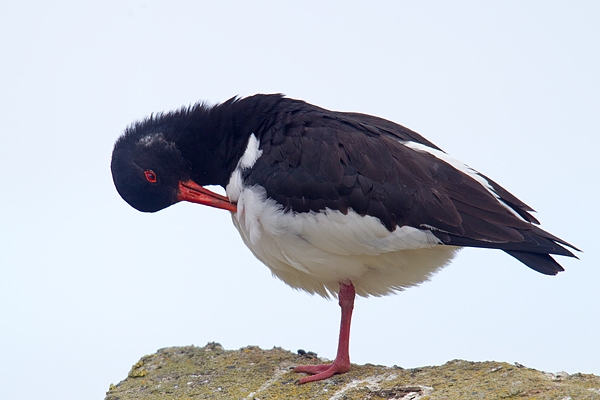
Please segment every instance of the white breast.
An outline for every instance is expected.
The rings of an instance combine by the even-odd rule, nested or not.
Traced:
[[[284,212],[274,200],[266,198],[265,190],[260,185],[242,189],[237,204],[237,213],[232,214],[233,221],[244,241],[258,259],[267,265],[275,275],[290,286],[327,297],[339,290],[339,282],[350,281],[354,284],[357,294],[363,296],[378,296],[419,284],[431,277],[433,273],[448,263],[459,248],[441,245],[439,241],[431,232],[403,226],[390,233],[377,218],[359,215],[352,210],[345,214],[335,210],[305,213]]]

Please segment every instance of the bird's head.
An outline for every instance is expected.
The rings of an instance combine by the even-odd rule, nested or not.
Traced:
[[[134,134],[138,127],[134,127],[128,129],[125,133],[116,143],[112,154],[111,169],[114,183],[118,192],[124,200],[139,211],[148,212],[156,212],[180,201],[188,201],[233,211],[237,208],[225,197],[212,192],[199,185],[191,179],[191,167],[173,141],[167,140],[161,132],[146,133],[142,135]]]

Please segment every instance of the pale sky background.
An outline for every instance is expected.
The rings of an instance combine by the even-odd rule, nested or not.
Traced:
[[[331,109],[375,114],[411,127],[455,157],[497,181],[536,210],[544,228],[585,250],[580,260],[560,258],[566,271],[553,278],[540,275],[500,251],[466,249],[432,281],[394,296],[357,300],[351,337],[352,362],[413,367],[442,364],[452,359],[512,361],[541,370],[600,374],[600,256],[597,240],[599,185],[597,173],[600,126],[600,1],[371,1],[236,2],[230,1],[5,1],[0,4],[0,257],[0,399],[102,399],[110,383],[118,383],[141,357],[164,347],[219,342],[228,350],[250,345],[310,350],[330,359],[335,356],[339,324],[338,304],[295,291],[270,276],[270,272],[245,248],[226,211],[184,203],[155,214],[140,213],[125,203],[114,189],[109,167],[113,143],[128,124],[147,115],[204,100],[217,103],[236,95],[279,92]]]

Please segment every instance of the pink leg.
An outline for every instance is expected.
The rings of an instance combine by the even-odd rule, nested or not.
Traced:
[[[354,287],[351,282],[347,284],[340,282],[340,291],[338,296],[341,309],[341,322],[337,356],[332,364],[309,365],[297,366],[294,370],[294,372],[308,373],[313,375],[301,379],[297,382],[300,384],[327,379],[335,374],[341,374],[350,371],[349,342],[351,319],[354,304],[355,294]]]

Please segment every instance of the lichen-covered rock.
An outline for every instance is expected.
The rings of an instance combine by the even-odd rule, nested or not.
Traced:
[[[559,373],[551,374],[507,363],[493,362],[472,362],[457,360],[451,361],[441,366],[410,369],[369,365],[360,366],[354,365],[349,373],[335,376],[329,380],[301,385],[294,384],[300,376],[290,370],[294,365],[323,362],[309,353],[301,356],[279,348],[264,350],[253,346],[235,350],[225,350],[218,343],[210,343],[204,347],[177,347],[161,349],[153,355],[145,356],[133,366],[126,379],[115,385],[111,385],[104,400],[205,399],[245,399],[252,400],[283,399],[336,399],[340,400],[365,399],[402,399],[407,400],[432,399],[600,399],[600,377],[592,375]]]

